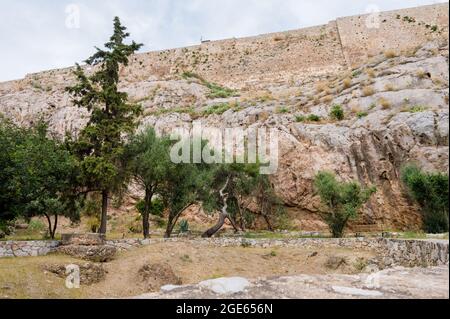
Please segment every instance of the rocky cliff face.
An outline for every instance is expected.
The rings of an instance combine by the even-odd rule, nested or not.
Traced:
[[[401,229],[419,228],[421,221],[417,208],[405,196],[399,178],[400,167],[414,160],[427,170],[448,171],[448,120],[449,102],[448,45],[447,32],[429,38],[429,42],[415,48],[388,50],[369,58],[356,68],[344,65],[322,69],[316,73],[309,71],[303,74],[297,69],[295,76],[289,76],[288,67],[283,71],[283,75],[259,81],[249,74],[244,86],[238,81],[234,87],[238,96],[222,98],[212,97],[207,77],[199,78],[192,74],[171,73],[162,75],[148,74],[144,66],[134,63],[133,70],[123,69],[124,78],[121,89],[129,94],[131,100],[141,103],[145,111],[141,126],[152,125],[161,133],[170,133],[174,127],[191,127],[194,120],[201,121],[203,125],[224,128],[240,127],[245,129],[259,127],[276,128],[280,134],[280,166],[272,181],[295,221],[296,226],[304,230],[319,230],[326,227],[317,214],[319,201],[313,190],[312,184],[315,174],[320,170],[333,170],[344,180],[355,179],[366,185],[376,185],[379,190],[366,207],[362,218],[352,226],[356,230]],[[23,80],[0,84],[0,113],[20,124],[27,125],[41,118],[49,121],[52,130],[61,136],[66,130],[75,133],[86,124],[89,115],[87,111],[74,107],[63,88],[74,80],[69,69],[29,76]],[[332,120],[328,114],[334,105],[341,105],[345,112],[345,119],[341,121]],[[311,114],[320,116],[320,121],[312,121]],[[228,86],[233,80],[228,79],[219,84]],[[274,39],[276,43],[290,40]]]

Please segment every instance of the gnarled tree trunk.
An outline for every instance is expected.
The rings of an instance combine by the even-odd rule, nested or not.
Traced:
[[[227,218],[228,218],[233,225],[236,230],[237,228],[234,222],[231,218],[229,218],[228,209],[228,193],[224,193],[230,181],[230,177],[228,177],[226,182],[224,186],[220,191],[219,193],[221,198],[223,202],[223,206],[220,214],[218,223],[214,226],[206,231],[202,236],[204,238],[209,238],[211,237],[219,231],[223,226]]]

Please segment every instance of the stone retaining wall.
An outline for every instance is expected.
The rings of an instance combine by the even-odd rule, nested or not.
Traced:
[[[395,266],[406,266],[410,267],[423,266],[432,266],[447,265],[449,262],[449,242],[445,240],[411,240],[389,239],[380,238],[376,239],[355,238],[349,239],[317,239],[313,238],[291,239],[253,239],[231,238],[195,239],[177,238],[171,239],[149,239],[145,240],[137,239],[109,240],[104,243],[115,247],[120,251],[125,251],[148,245],[160,243],[189,242],[198,245],[206,245],[222,247],[237,247],[241,246],[266,248],[275,247],[301,247],[309,249],[318,249],[326,247],[345,248],[372,250],[377,252],[378,258],[377,262],[379,266],[383,268]],[[0,257],[42,256],[54,251],[61,243],[57,241],[38,241],[16,242],[6,241],[8,242],[0,242]]]
[[[46,255],[51,252],[52,252],[60,245],[60,241],[6,241],[4,242],[0,242],[0,258],[9,257],[21,257],[42,256]]]

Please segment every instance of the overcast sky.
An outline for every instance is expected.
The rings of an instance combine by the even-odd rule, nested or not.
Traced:
[[[200,43],[200,38],[214,40],[235,37],[240,37],[293,29],[322,24],[339,17],[365,13],[375,5],[383,11],[449,1],[429,0],[244,0],[75,0],[0,0],[0,81],[22,78],[28,73],[57,68],[70,66],[85,59],[93,53],[93,45],[100,46],[109,38],[112,28],[112,20],[115,15],[120,16],[124,24],[128,27],[133,39],[146,44],[141,51],[148,51],[193,45]]]

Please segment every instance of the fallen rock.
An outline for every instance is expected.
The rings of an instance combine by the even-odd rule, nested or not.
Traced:
[[[148,291],[158,291],[161,287],[166,286],[178,286],[182,284],[181,280],[174,272],[171,266],[167,264],[164,263],[160,264],[147,264],[141,267],[138,272],[139,279],[144,283]]]
[[[84,285],[90,285],[101,282],[105,279],[107,272],[102,265],[91,263],[86,263],[77,265],[80,269],[80,283]],[[67,265],[57,264],[44,265],[44,270],[54,274],[61,278],[67,278]]]
[[[217,294],[224,295],[232,294],[244,291],[248,287],[250,286],[250,282],[247,279],[239,277],[234,277],[230,278],[222,278],[211,280],[204,281],[198,284],[202,288],[208,289]]]
[[[61,244],[64,246],[72,245],[89,246],[104,245],[105,243],[105,236],[106,235],[102,234],[86,233],[88,234],[63,234],[61,239]]]
[[[109,245],[91,246],[67,245],[69,246],[62,246],[57,249],[57,252],[65,254],[73,257],[82,259],[94,262],[107,262],[113,260],[117,252],[117,248]]]

